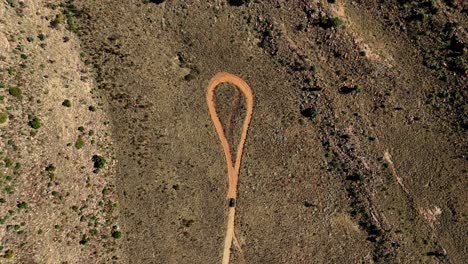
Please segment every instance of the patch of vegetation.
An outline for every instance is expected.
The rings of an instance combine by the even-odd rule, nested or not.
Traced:
[[[306,30],[307,28],[307,26],[306,25],[301,23],[301,24],[298,25],[297,28],[298,31],[302,31],[302,32]]]
[[[42,127],[42,123],[40,119],[38,117],[34,117],[28,122],[30,123],[28,123],[30,127],[34,129],[38,129]]]
[[[65,10],[65,14],[67,23],[67,29],[72,32],[76,33],[77,31],[77,27],[75,23],[74,16],[73,12],[69,10]]]
[[[319,25],[324,28],[326,29],[339,27],[340,26],[344,23],[343,22],[340,18],[336,17],[322,16],[319,19]]]
[[[18,98],[22,96],[22,90],[20,88],[16,87],[10,87],[8,90],[9,94],[15,97],[19,97]]]
[[[60,14],[57,14],[54,20],[52,20],[50,24],[52,28],[56,28],[61,24],[63,24],[64,20],[64,15],[62,13],[58,13]]]
[[[302,110],[301,113],[303,116],[308,118],[312,120],[316,118],[318,114],[318,110],[314,108],[306,108]]]
[[[72,105],[70,100],[67,99],[63,101],[62,105],[66,107],[71,107]]]
[[[3,124],[7,122],[8,120],[8,114],[3,112],[0,112],[0,124]]]
[[[11,159],[7,158],[5,158],[4,161],[4,166],[7,168],[11,167],[13,165],[13,161]]]
[[[42,41],[45,41],[46,37],[46,35],[42,33],[41,32],[38,36],[38,39]]]
[[[84,246],[88,245],[89,241],[89,239],[85,236],[83,236],[81,240],[80,239],[79,244]]]
[[[11,67],[7,68],[7,71],[9,75],[15,75],[16,73],[16,69],[14,67]]]
[[[15,0],[7,0],[7,2],[9,6],[14,8],[15,7],[17,6],[17,1]]]
[[[241,6],[246,4],[251,3],[254,1],[252,0],[228,0],[228,3],[232,6]]]
[[[166,1],[164,0],[148,0],[148,3],[151,3],[160,4]]]
[[[97,110],[95,106],[89,106],[89,109],[88,107],[89,111],[94,112]]]
[[[346,177],[347,180],[354,181],[362,181],[364,180],[364,176],[358,173],[356,173],[351,175],[350,175]]]
[[[94,161],[94,173],[98,173],[101,169],[103,169],[106,163],[106,162],[105,158],[99,155],[95,155],[92,158],[93,163]]]
[[[23,201],[23,202],[17,204],[17,207],[20,209],[28,209],[29,207],[28,203]]]
[[[56,169],[57,168],[53,165],[52,164],[48,165],[45,169],[46,171],[51,172],[55,171]]]
[[[75,143],[75,147],[76,149],[80,149],[84,147],[85,144],[82,138],[80,136]]]
[[[7,194],[13,194],[15,191],[13,187],[11,186],[6,186],[5,185],[4,190]]]
[[[5,251],[3,258],[4,257],[6,259],[12,259],[14,256],[15,255],[13,250],[9,250]]]
[[[4,83],[0,81],[0,88],[5,88],[5,84]]]
[[[358,93],[360,93],[362,91],[362,87],[359,85],[355,85],[352,87],[344,86],[340,88],[339,92],[343,94]]]
[[[117,230],[113,230],[111,234],[114,239],[118,239],[122,238],[123,235],[122,232],[121,232]]]

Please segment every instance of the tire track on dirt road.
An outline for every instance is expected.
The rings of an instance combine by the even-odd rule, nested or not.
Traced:
[[[236,239],[234,233],[234,228],[235,208],[237,196],[237,188],[240,166],[244,147],[250,122],[252,118],[253,110],[253,94],[251,89],[245,81],[234,75],[227,73],[219,73],[211,80],[208,86],[207,96],[207,100],[209,111],[217,132],[222,144],[226,160],[228,172],[228,187],[227,198],[229,201],[229,215],[223,253],[223,264],[228,264],[230,257],[230,250],[233,238]],[[214,92],[220,83],[229,83],[233,84],[241,90],[246,99],[247,105],[247,109],[240,139],[238,146],[234,166],[232,163],[231,148],[217,113],[214,98]],[[235,101],[239,96],[234,96]]]

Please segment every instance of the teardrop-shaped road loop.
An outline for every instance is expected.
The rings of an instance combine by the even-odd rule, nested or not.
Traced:
[[[234,221],[238,180],[244,145],[246,140],[247,134],[253,111],[253,95],[252,90],[246,82],[239,77],[229,73],[221,72],[212,78],[208,86],[207,93],[207,102],[210,114],[216,130],[219,136],[225,155],[228,173],[228,189],[227,196],[229,208],[228,220],[223,253],[223,264],[229,264],[230,250],[234,234]],[[230,83],[239,88],[246,98],[246,115],[243,124],[240,141],[239,142],[236,155],[235,164],[233,165],[230,145],[227,139],[219,117],[216,111],[216,105],[214,99],[214,90],[222,83]]]

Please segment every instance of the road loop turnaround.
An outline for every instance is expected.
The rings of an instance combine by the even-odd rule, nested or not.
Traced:
[[[227,229],[225,239],[222,264],[229,264],[230,250],[234,236],[234,226],[235,210],[237,194],[237,186],[241,160],[249,126],[252,117],[253,109],[253,94],[251,89],[247,83],[239,77],[229,73],[221,72],[214,76],[209,83],[207,91],[207,102],[209,111],[217,133],[220,139],[225,155],[227,165],[228,177],[228,187],[227,198],[229,207]],[[239,88],[246,98],[246,113],[241,134],[241,137],[238,146],[234,166],[233,164],[230,145],[226,136],[221,122],[216,110],[216,105],[214,99],[214,93],[216,89],[221,83],[230,83]]]

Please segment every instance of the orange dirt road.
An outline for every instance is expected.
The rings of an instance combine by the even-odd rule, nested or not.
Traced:
[[[227,198],[229,202],[229,211],[226,235],[225,239],[222,264],[228,264],[229,262],[231,244],[234,237],[234,221],[238,179],[243,150],[246,139],[249,126],[252,117],[253,109],[253,94],[251,89],[246,82],[237,76],[223,72],[222,71],[212,78],[208,86],[207,93],[207,101],[210,114],[213,122],[222,144],[224,151],[227,165],[228,175],[228,187]],[[233,166],[231,151],[229,143],[218,115],[216,111],[216,106],[214,100],[214,92],[220,83],[230,83],[238,87],[245,96],[246,100],[246,114],[238,147],[235,162]]]

